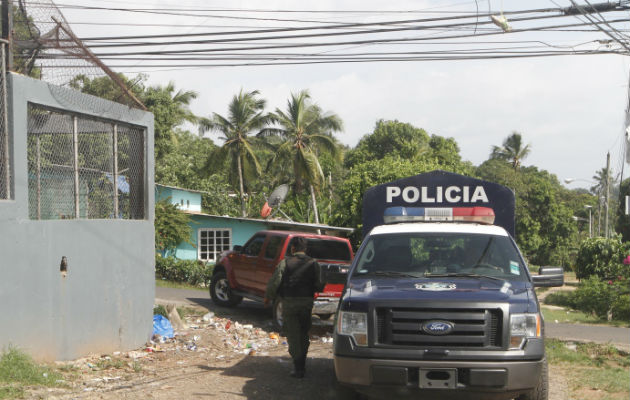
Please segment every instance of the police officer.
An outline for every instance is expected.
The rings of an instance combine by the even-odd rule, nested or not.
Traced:
[[[276,268],[268,284],[265,299],[266,306],[277,297],[281,297],[283,302],[282,307],[283,327],[286,334],[289,347],[289,352],[293,360],[294,368],[290,376],[301,379],[304,375],[307,353],[309,346],[309,331],[311,327],[311,317],[313,305],[314,294],[322,290],[324,285],[321,280],[319,265],[315,260],[305,254],[307,243],[306,239],[302,237],[295,237],[291,243],[291,255],[282,260]]]

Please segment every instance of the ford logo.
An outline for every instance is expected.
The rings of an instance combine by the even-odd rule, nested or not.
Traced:
[[[426,333],[432,335],[444,335],[448,334],[453,331],[454,327],[452,323],[445,321],[429,321],[422,324],[422,330]]]

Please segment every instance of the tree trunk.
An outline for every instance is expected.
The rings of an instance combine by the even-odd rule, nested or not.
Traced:
[[[319,224],[319,218],[316,200],[314,188],[312,184],[309,184],[311,197],[311,201],[313,206],[314,218],[314,220],[315,224]],[[317,232],[319,235],[321,233],[319,229],[318,228]]]
[[[241,209],[242,217],[247,217],[246,212],[244,194],[243,175],[240,155],[237,155],[237,165],[239,180],[240,197],[241,201]]]

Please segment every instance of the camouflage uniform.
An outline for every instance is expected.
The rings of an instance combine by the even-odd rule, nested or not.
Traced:
[[[282,313],[284,330],[286,334],[289,347],[289,352],[293,360],[294,366],[293,376],[302,377],[304,374],[306,358],[309,346],[309,331],[311,327],[311,318],[314,294],[322,290],[324,285],[321,281],[319,264],[303,252],[296,252],[292,256],[288,256],[279,263],[267,286],[266,298],[273,301],[277,297],[282,298],[283,304]]]

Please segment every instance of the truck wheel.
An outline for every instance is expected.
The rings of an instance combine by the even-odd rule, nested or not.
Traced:
[[[283,326],[283,314],[282,316],[283,305],[282,301],[279,297],[274,301],[273,306],[273,323],[275,328],[280,332],[282,332]]]
[[[548,367],[546,357],[543,361],[543,366],[536,386],[533,390],[518,397],[518,400],[548,400]]]
[[[223,270],[213,275],[210,286],[210,295],[214,303],[220,306],[231,307],[235,306],[241,302],[243,298],[241,296],[235,295],[232,291],[226,274]]]

